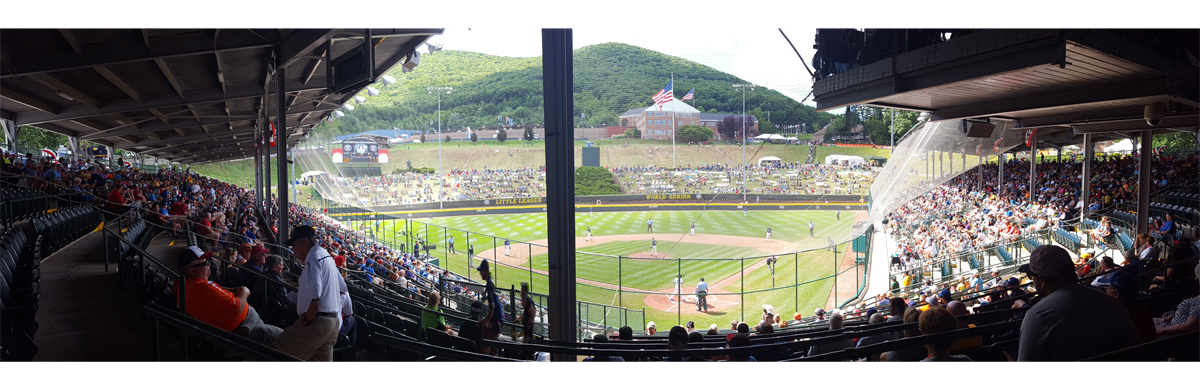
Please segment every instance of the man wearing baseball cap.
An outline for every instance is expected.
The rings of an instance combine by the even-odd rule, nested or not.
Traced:
[[[316,243],[316,232],[311,226],[303,225],[294,228],[285,244],[290,246],[295,257],[303,262],[304,268],[299,278],[296,310],[300,318],[281,333],[272,347],[299,359],[311,361],[332,361],[333,347],[337,340],[341,307],[340,290],[341,280],[330,255]]]
[[[1019,271],[1027,274],[1032,280],[1032,286],[1041,298],[1025,315],[1021,325],[1018,361],[1075,361],[1135,345],[1139,340],[1132,321],[1123,306],[1114,298],[1103,292],[1079,284],[1070,255],[1065,249],[1052,245],[1043,245],[1035,249],[1031,254],[1029,263],[1020,267]]]
[[[283,330],[277,327],[263,323],[254,308],[246,303],[251,291],[245,287],[239,287],[232,289],[222,287],[210,281],[211,270],[208,262],[213,253],[201,251],[197,246],[190,246],[183,249],[177,257],[178,268],[184,275],[187,314],[203,322],[250,339],[261,344],[268,345],[272,344]],[[177,298],[180,294],[178,280],[173,288]]]

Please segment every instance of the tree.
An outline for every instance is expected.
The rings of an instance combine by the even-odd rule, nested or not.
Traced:
[[[1164,146],[1172,149],[1179,148],[1186,148],[1193,149],[1196,144],[1196,135],[1191,133],[1172,133],[1170,134],[1164,134],[1154,135],[1152,139],[1153,147]]]
[[[526,124],[524,127],[523,139],[526,141],[532,141],[534,137],[533,125],[531,124]]]
[[[30,126],[22,126],[19,128],[18,143],[21,146],[31,148],[56,150],[60,146],[67,144],[67,136],[57,133]]]
[[[421,143],[425,143],[426,142],[425,131],[421,131],[420,139]]]
[[[723,140],[740,140],[742,135],[745,118],[739,115],[728,115],[721,121],[717,123],[717,132],[721,134]],[[748,128],[746,132],[750,132]]]
[[[578,167],[575,172],[575,195],[606,195],[621,194],[620,186],[616,184],[611,171],[602,167]]]
[[[497,141],[502,142],[506,141],[508,137],[506,129],[500,128],[497,133],[496,136]]]
[[[446,135],[444,139],[444,142],[450,142],[451,140],[451,136],[447,135]]]
[[[478,141],[478,137],[475,131],[470,133],[470,138],[471,142],[476,142]]]
[[[632,128],[625,130],[624,135],[625,133],[626,138],[641,138],[642,136],[641,132],[639,129],[635,128]]]
[[[713,137],[714,133],[712,130],[706,127],[694,125],[684,125],[678,128],[678,140],[684,142],[704,142],[709,140]]]

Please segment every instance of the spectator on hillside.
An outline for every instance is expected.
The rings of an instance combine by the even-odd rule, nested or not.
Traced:
[[[1025,315],[1021,325],[1018,361],[1075,361],[1134,345],[1139,338],[1127,312],[1117,300],[1108,295],[1077,283],[1077,279],[1069,253],[1061,247],[1045,244],[1035,249],[1030,256],[1030,262],[1020,267],[1019,271],[1027,274],[1033,281],[1033,286],[1041,298]]]
[[[187,315],[221,329],[250,339],[260,344],[271,345],[281,333],[282,329],[262,322],[256,310],[248,305],[247,300],[251,293],[247,287],[225,288],[209,281],[211,270],[208,259],[212,256],[212,252],[204,252],[192,245],[183,249],[177,257],[177,268],[185,275],[183,292],[186,296]],[[177,299],[181,291],[177,280],[173,288]]]
[[[939,333],[950,332],[959,329],[959,325],[957,320],[954,315],[947,309],[939,307],[935,307],[921,313],[919,317],[919,329],[923,335],[930,335]],[[928,352],[928,357],[920,361],[923,362],[950,361],[972,361],[966,355],[952,355],[948,352],[955,340],[946,340],[924,345]]]

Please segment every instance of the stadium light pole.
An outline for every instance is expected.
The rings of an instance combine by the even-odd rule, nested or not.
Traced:
[[[438,97],[438,116],[437,133],[439,148],[439,165],[438,169],[439,183],[439,189],[438,193],[439,199],[439,209],[444,208],[444,198],[443,194],[444,188],[444,174],[442,171],[442,145],[443,141],[441,131],[441,97],[442,93],[450,94],[453,89],[452,87],[447,87],[442,86],[438,87],[427,87],[427,91],[431,94],[435,91],[437,91]]]
[[[742,122],[742,162],[741,171],[743,178],[743,185],[742,189],[743,195],[743,202],[747,201],[747,197],[748,189],[746,183],[746,177],[747,175],[745,151],[746,141],[746,125],[745,90],[748,88],[752,90],[758,85],[750,84],[732,84],[733,88],[742,90],[743,107],[741,120]]]

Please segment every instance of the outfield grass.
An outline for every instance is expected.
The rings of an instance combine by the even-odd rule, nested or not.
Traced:
[[[648,212],[577,214],[577,236],[584,236],[586,227],[592,226],[594,236],[645,233],[645,218],[654,218],[656,231],[665,234],[659,241],[659,253],[670,253],[671,258],[747,258],[744,263],[747,268],[768,254],[748,247],[672,242],[666,237],[684,233],[691,220],[699,217],[697,233],[760,238],[767,223],[772,223],[774,240],[799,242],[800,246],[823,247],[826,240],[807,238],[807,221],[811,218],[817,226],[817,237],[850,231],[853,221],[852,214],[847,212],[839,222],[832,211],[779,211],[751,213],[750,218],[743,217],[740,211],[652,211]],[[705,277],[711,286],[739,272],[743,265],[741,260],[685,260],[680,263],[672,260],[618,260],[614,257],[650,251],[649,240],[612,242],[580,248],[582,252],[604,254],[611,256],[577,255],[576,272],[579,278],[652,291],[670,289],[673,276],[682,271],[689,292],[699,277]],[[434,218],[432,224],[465,231],[446,231],[455,238],[458,254],[446,253],[444,246],[446,234],[434,225],[425,233],[426,219],[419,220],[412,233],[416,236],[438,243],[438,250],[430,253],[442,259],[441,266],[464,276],[479,277],[466,260],[467,230],[471,231],[471,241],[476,244],[476,254],[490,259],[503,254],[503,238],[493,239],[479,233],[510,238],[517,253],[528,253],[528,244],[520,242],[546,239],[545,213]],[[745,273],[746,313],[754,319],[764,303],[770,303],[784,313],[798,307],[805,312],[825,305],[833,284],[832,279],[816,280],[833,274],[834,254],[824,249],[817,249],[795,255],[782,256],[776,267],[775,286],[793,285],[798,275],[804,286],[772,289],[770,270],[765,267]],[[623,292],[619,298],[614,290],[577,284],[578,301],[625,307],[640,312],[644,304],[645,294]],[[493,272],[497,286],[507,288],[528,281],[535,293],[549,293],[547,276],[529,270],[499,265]],[[741,319],[742,309],[697,313],[692,305],[683,305],[683,321],[714,322],[723,325],[734,319]],[[403,221],[397,226],[382,225],[381,237],[386,241],[395,237],[396,243],[403,242]],[[647,309],[647,320],[673,324],[677,314]],[[533,270],[547,271],[547,255],[534,255],[523,267],[531,265]],[[741,292],[743,283],[738,282],[724,288],[730,291]],[[616,313],[610,313],[610,322],[616,322]],[[842,244],[838,253],[843,253],[847,246]]]

